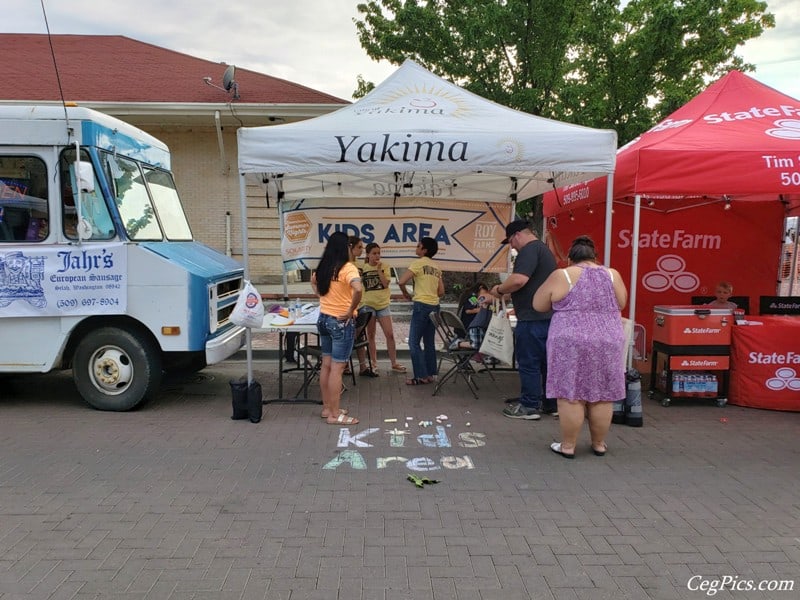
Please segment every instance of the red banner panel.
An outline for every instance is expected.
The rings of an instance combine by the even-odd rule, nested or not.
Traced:
[[[636,322],[646,327],[648,346],[653,338],[654,307],[658,305],[690,305],[694,296],[713,296],[717,282],[731,281],[736,296],[749,296],[751,310],[758,305],[760,295],[774,295],[778,275],[785,211],[780,202],[738,203],[727,211],[721,203],[706,204],[678,211],[661,210],[657,202],[653,207],[642,205],[639,237],[639,250],[636,280]],[[563,213],[548,220],[549,243],[564,267],[570,242],[579,235],[588,234],[595,240],[599,258],[604,256],[604,216],[599,209],[590,213],[585,208],[570,214]],[[633,206],[615,203],[612,223],[611,250],[611,266],[619,270],[631,292],[631,268],[633,252]]]
[[[747,319],[760,324],[734,326],[732,333],[731,362],[731,380],[729,394],[729,403],[741,406],[790,411],[800,411],[800,317],[778,317],[770,316]]]

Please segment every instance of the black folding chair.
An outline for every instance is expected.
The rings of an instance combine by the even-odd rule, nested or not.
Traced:
[[[322,364],[321,348],[317,345],[312,346],[305,344],[301,345],[298,340],[296,348],[299,365],[301,360],[303,365],[290,370],[298,369],[303,370],[305,375],[303,383],[295,397],[302,395],[307,398],[307,391],[312,382],[319,377]]]
[[[357,355],[357,351],[360,347],[365,349],[369,370],[373,371],[373,366],[371,362],[368,345],[367,326],[373,315],[372,311],[363,310],[358,313],[356,318],[353,350],[349,359],[349,363],[353,384],[356,385],[355,371],[353,359],[353,355]]]
[[[321,350],[319,346],[298,345],[297,350],[299,359],[305,362],[306,376],[297,396],[301,394],[306,395],[308,388],[314,380],[318,378],[321,370],[322,362]],[[356,381],[353,357],[359,347],[363,347],[367,349],[367,358],[370,370],[372,365],[368,350],[367,325],[372,317],[372,313],[368,311],[362,311],[357,315],[355,324],[354,345],[349,360],[352,383],[356,386]],[[347,391],[346,387],[343,383],[343,391]]]
[[[466,341],[471,341],[465,326],[458,315],[450,311],[445,310],[440,312],[441,318],[444,322],[445,327],[454,335],[460,337],[464,337]],[[478,349],[474,349],[473,358],[477,357],[484,368],[480,373],[487,372],[493,381],[496,381],[492,369],[492,364],[487,361],[487,357],[481,354]],[[478,373],[474,369],[470,363],[470,367],[474,373]]]
[[[473,377],[476,373],[470,361],[478,350],[472,347],[460,348],[459,339],[468,342],[467,332],[457,315],[449,311],[444,310],[437,312],[433,312],[429,315],[443,347],[438,351],[439,357],[439,373],[445,361],[452,364],[444,375],[440,375],[433,391],[433,395],[437,394],[444,384],[458,375],[466,382],[473,396],[478,399],[477,391],[478,387]]]

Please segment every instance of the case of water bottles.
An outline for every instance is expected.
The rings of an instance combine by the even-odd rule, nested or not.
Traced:
[[[711,372],[701,373],[688,371],[686,372],[679,371],[672,373],[671,390],[671,397],[678,397],[717,398],[719,391],[719,380],[716,374]]]

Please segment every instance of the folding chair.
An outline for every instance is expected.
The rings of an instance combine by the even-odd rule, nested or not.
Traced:
[[[370,372],[373,368],[369,352],[368,345],[367,326],[373,315],[372,311],[363,310],[358,313],[356,318],[353,350],[349,359],[349,363],[353,384],[356,385],[355,370],[353,360],[353,354],[357,355],[357,351],[360,347],[365,349],[368,365]]]
[[[307,391],[312,382],[319,377],[322,364],[321,348],[317,345],[312,346],[305,344],[301,345],[298,340],[296,347],[299,365],[300,361],[304,361],[303,366],[290,369],[293,370],[299,369],[305,371],[305,378],[295,397],[302,395],[307,398]]]
[[[430,318],[442,343],[442,347],[439,353],[439,367],[440,373],[442,364],[446,361],[452,363],[451,367],[444,375],[440,375],[433,392],[435,396],[445,383],[457,375],[461,376],[467,384],[475,399],[478,399],[477,391],[478,387],[473,378],[476,373],[470,362],[477,350],[471,347],[467,348],[458,348],[458,339],[468,341],[466,330],[456,314],[445,310],[430,313]]]
[[[466,328],[458,315],[450,311],[445,310],[440,313],[446,327],[456,336],[465,338],[467,341],[471,341]],[[479,350],[475,349],[473,353],[473,357],[478,356],[481,364],[484,368],[480,373],[487,372],[492,380],[496,381],[493,372],[493,364],[487,361],[487,357],[480,354]],[[473,373],[479,373],[475,371],[470,363]]]

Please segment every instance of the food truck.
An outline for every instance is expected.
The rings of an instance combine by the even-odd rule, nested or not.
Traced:
[[[243,283],[243,268],[238,262],[194,240],[170,171],[170,154],[166,145],[147,133],[108,115],[73,105],[0,105],[0,373],[41,373],[70,368],[78,391],[91,406],[101,410],[126,411],[157,393],[163,373],[179,369],[197,370],[228,358],[244,344],[245,330],[228,321]]]

